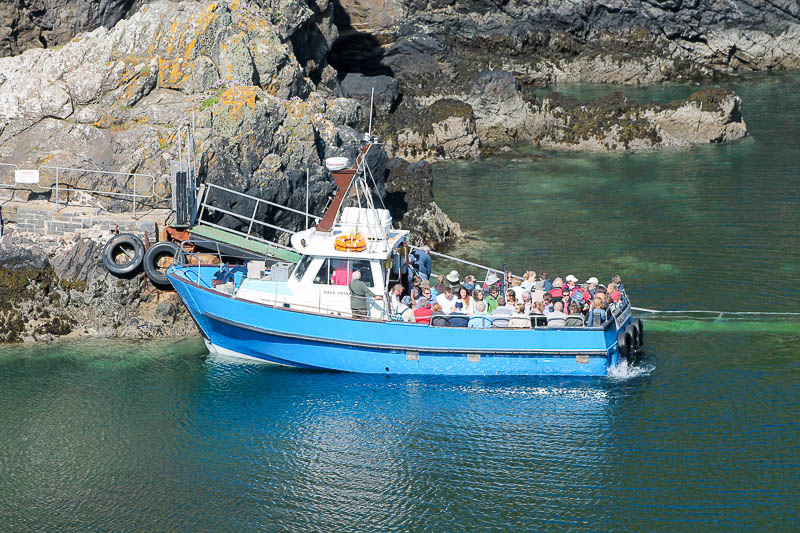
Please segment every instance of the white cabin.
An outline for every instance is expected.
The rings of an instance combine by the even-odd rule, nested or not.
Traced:
[[[349,284],[353,272],[360,271],[362,279],[375,295],[385,295],[390,283],[399,280],[403,253],[398,247],[407,240],[409,232],[405,230],[396,230],[391,227],[391,217],[387,209],[343,208],[330,232],[319,231],[316,227],[295,233],[291,238],[291,245],[302,257],[288,272],[288,279],[278,279],[286,276],[279,266],[267,275],[251,272],[240,284],[235,294],[237,298],[305,311],[351,317]],[[336,239],[346,235],[359,235],[365,238],[367,246],[361,251],[340,251],[335,248]],[[385,300],[371,300],[370,304],[370,316],[374,318],[388,318],[385,308]]]

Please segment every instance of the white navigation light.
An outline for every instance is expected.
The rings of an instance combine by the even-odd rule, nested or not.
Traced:
[[[330,157],[325,160],[326,167],[330,171],[336,171],[341,170],[349,166],[349,161],[347,157]]]

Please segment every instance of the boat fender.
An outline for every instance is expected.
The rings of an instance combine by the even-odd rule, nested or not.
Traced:
[[[358,234],[350,234],[337,237],[335,240],[334,246],[337,251],[356,252],[360,252],[366,249],[366,239],[362,236]]]
[[[642,320],[637,318],[632,321],[632,323],[635,333],[635,340],[637,347],[641,348],[644,344],[643,339],[644,331],[643,324]]]
[[[629,332],[624,330],[619,332],[617,340],[617,345],[620,356],[621,356],[627,359],[629,358],[631,351],[630,349],[632,340]]]
[[[625,332],[630,336],[630,351],[633,353],[638,349],[637,336],[633,325],[629,323],[625,328]]]
[[[166,268],[171,265],[176,254],[180,249],[178,245],[168,241],[163,241],[150,246],[145,253],[143,262],[144,270],[149,280],[155,285],[159,287],[169,287],[170,285],[166,273]]]
[[[104,264],[108,271],[117,276],[122,276],[131,273],[137,269],[142,262],[145,253],[143,243],[137,236],[127,233],[123,233],[113,236],[105,245],[102,252],[102,259]],[[121,262],[116,262],[121,253],[126,253],[125,259]],[[132,250],[132,255],[127,251]]]

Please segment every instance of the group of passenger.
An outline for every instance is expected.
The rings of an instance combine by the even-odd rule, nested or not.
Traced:
[[[532,323],[538,326],[559,327],[600,326],[610,317],[609,311],[623,302],[625,297],[620,277],[616,274],[607,285],[600,284],[597,277],[591,276],[582,283],[572,274],[550,280],[548,272],[527,271],[520,277],[506,270],[503,281],[493,272],[480,284],[472,274],[462,278],[456,270],[429,280],[431,263],[417,260],[409,274],[411,279],[408,292],[398,283],[392,287],[389,301],[393,320],[451,326],[488,327],[532,327]]]

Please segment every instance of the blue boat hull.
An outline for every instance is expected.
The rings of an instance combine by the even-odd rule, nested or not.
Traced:
[[[495,329],[439,328],[399,322],[367,321],[308,313],[235,299],[210,289],[210,277],[217,268],[173,267],[167,275],[205,336],[211,348],[226,354],[297,367],[367,373],[450,375],[605,375],[609,366],[617,364],[618,353],[616,343],[618,329],[613,321],[604,328],[532,329]]]

